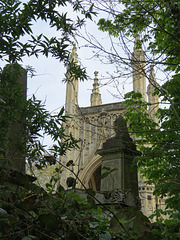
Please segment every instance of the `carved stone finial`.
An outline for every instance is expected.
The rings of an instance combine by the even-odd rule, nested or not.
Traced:
[[[96,79],[98,75],[98,71],[95,71],[94,73],[95,77]]]
[[[114,130],[116,134],[116,137],[119,137],[123,134],[127,134],[129,136],[127,125],[125,119],[121,116],[123,115],[119,115],[119,116],[114,122]]]
[[[73,47],[71,55],[70,60],[76,63],[78,62],[77,57],[77,50],[76,45],[74,42]]]
[[[99,90],[98,75],[98,71],[95,71],[94,74],[95,75],[94,80],[92,92],[91,97],[91,106],[93,106],[100,105],[102,102],[101,97],[101,93],[100,95]]]
[[[116,134],[115,137],[107,139],[105,143],[103,145],[103,149],[107,149],[122,148],[127,149],[125,150],[129,152],[129,154],[137,155],[136,147],[132,140],[132,139],[129,134],[126,121],[125,120],[122,115],[118,115],[120,116],[114,121],[114,130]]]

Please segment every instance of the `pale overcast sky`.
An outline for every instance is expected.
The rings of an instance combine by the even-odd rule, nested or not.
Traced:
[[[56,59],[51,58],[53,57],[45,58],[44,56],[40,56],[38,59],[34,57],[28,58],[24,58],[23,64],[24,66],[29,65],[33,67],[36,71],[36,76],[32,78],[28,77],[28,97],[34,94],[40,99],[46,102],[48,109],[52,111],[63,106],[65,102],[65,83],[61,82],[63,81],[66,70],[63,65],[63,63],[61,63]],[[85,47],[83,47],[84,43],[80,38],[77,44],[77,49],[78,57],[80,62],[86,69],[89,77],[88,81],[82,82],[79,83],[79,106],[89,106],[90,102],[90,94],[91,94],[94,75],[94,70],[99,72],[98,76],[100,81],[100,86],[107,82],[106,77],[108,72],[112,74],[115,69],[113,65],[109,65],[103,64],[96,58],[92,58],[93,55],[92,50]],[[106,85],[99,88],[102,95],[102,99],[103,103],[108,103],[114,101],[120,101],[114,98],[110,93],[114,91],[113,87]],[[107,45],[107,34],[100,32],[97,28],[96,24],[91,22],[87,28],[88,31],[102,41],[102,44]],[[34,32],[38,34],[43,33],[51,36],[54,35],[58,35],[58,33],[52,30],[47,29],[47,24],[39,23],[35,28]],[[70,50],[72,47],[70,45]]]

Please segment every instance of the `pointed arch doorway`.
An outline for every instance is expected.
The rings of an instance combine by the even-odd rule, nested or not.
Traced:
[[[91,160],[86,164],[81,172],[80,171],[79,178],[84,185],[87,189],[90,188],[94,190],[95,191],[100,191],[101,176],[101,172],[102,158],[100,155],[96,154],[95,154]],[[77,186],[79,188],[83,188],[83,185],[79,182]]]

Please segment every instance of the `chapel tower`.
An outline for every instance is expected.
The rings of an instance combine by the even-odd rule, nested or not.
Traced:
[[[76,188],[91,188],[95,191],[101,191],[101,174],[103,170],[102,167],[102,155],[98,151],[102,148],[104,143],[114,138],[116,134],[114,130],[114,123],[125,111],[124,105],[120,102],[106,104],[102,104],[101,95],[99,91],[98,72],[95,73],[90,106],[84,107],[78,107],[78,80],[67,71],[67,75],[66,104],[65,106],[66,114],[71,117],[67,122],[63,123],[63,126],[67,135],[72,134],[75,139],[79,140],[79,148],[68,150],[65,155],[61,156],[60,161],[64,166],[72,159],[73,163],[70,167],[70,172],[66,168],[62,169],[60,184],[66,188],[68,187],[66,181],[69,176],[76,178]],[[145,54],[142,48],[139,35],[137,35],[135,41],[134,49],[131,62],[133,71],[133,90],[142,94],[144,100],[147,101],[146,90],[145,58]],[[151,215],[156,208],[159,200],[153,196],[154,186],[147,186],[143,178],[139,177],[138,181],[140,197],[142,204],[142,211],[147,216]],[[148,101],[154,105],[149,110],[153,115],[156,111],[158,106],[153,103],[158,103],[158,96],[152,96],[156,85],[156,81],[153,67],[151,67],[150,75],[149,79],[151,84],[148,87]],[[72,51],[70,63],[72,62],[78,65],[76,47],[74,46]],[[165,205],[161,205],[162,208]]]

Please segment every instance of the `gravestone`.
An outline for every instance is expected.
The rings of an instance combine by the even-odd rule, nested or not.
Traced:
[[[107,172],[106,177],[101,180],[101,189],[100,187],[101,192],[106,192],[121,191],[125,193],[130,192],[135,198],[138,197],[138,185],[137,168],[134,166],[132,167],[134,157],[140,155],[140,152],[136,150],[136,146],[133,142],[128,132],[128,131],[125,119],[121,115],[114,121],[114,129],[116,134],[115,137],[109,138],[103,145],[102,149],[98,150],[97,153],[102,156],[102,174]]]

